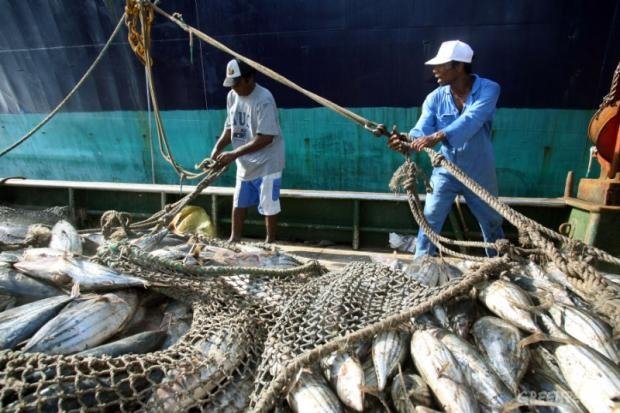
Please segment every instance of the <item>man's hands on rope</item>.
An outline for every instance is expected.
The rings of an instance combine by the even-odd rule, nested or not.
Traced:
[[[214,149],[211,155],[211,159],[215,160],[215,165],[218,169],[222,168],[226,166],[235,160],[239,156],[233,151],[227,151],[221,152]]]
[[[407,134],[403,133],[398,133],[395,127],[389,135],[387,145],[393,150],[407,155],[411,150],[418,152],[426,148],[432,148],[438,143],[445,139],[445,133],[441,130],[430,135],[420,137],[410,140]],[[385,125],[380,124],[373,130],[373,134],[376,136],[388,135]]]

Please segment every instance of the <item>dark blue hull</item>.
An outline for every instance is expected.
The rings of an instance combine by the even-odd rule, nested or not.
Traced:
[[[584,0],[460,0],[385,0],[288,0],[232,1],[164,0],[158,5],[170,13],[179,11],[185,21],[243,54],[264,64],[306,88],[347,107],[416,107],[434,85],[430,72],[422,63],[433,55],[442,40],[458,38],[471,44],[476,54],[474,66],[475,71],[502,84],[501,108],[534,108],[591,109],[596,107],[609,88],[609,81],[620,56],[619,2],[615,0],[588,1]],[[123,11],[125,1],[2,0],[0,4],[0,113],[45,113],[52,109],[79,79],[101,49]],[[227,55],[196,40],[191,50],[187,33],[158,15],[153,30],[154,71],[161,108],[165,110],[222,108],[226,91],[221,85]],[[92,77],[66,107],[66,111],[146,110],[143,68],[128,47],[126,32],[124,28]],[[263,80],[276,96],[280,107],[291,108],[317,106],[314,102],[294,91],[268,80]]]

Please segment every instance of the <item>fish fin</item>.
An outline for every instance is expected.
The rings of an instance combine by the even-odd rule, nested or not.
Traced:
[[[411,412],[415,411],[415,407],[411,400],[410,396],[407,393],[407,388],[404,381],[404,377],[401,366],[401,363],[398,363],[398,371],[397,376],[393,379],[398,379],[400,383],[402,389],[405,396],[405,400],[407,407],[408,411],[412,411]]]
[[[77,298],[80,297],[80,285],[78,281],[75,281],[71,290],[70,296],[73,298]]]
[[[508,402],[503,405],[501,409],[501,413],[506,413],[520,410],[520,407],[540,406],[557,407],[564,407],[567,405],[557,402],[527,398],[523,397],[519,397]]]
[[[574,345],[581,346],[585,346],[585,344],[579,341],[568,336],[552,336],[547,334],[541,333],[535,333],[521,340],[518,345],[521,348],[543,341],[555,342],[556,343]]]
[[[548,310],[550,308],[556,303],[556,301],[553,296],[550,292],[546,292],[540,297],[536,296],[540,301],[540,305],[531,306],[525,309],[531,312],[538,314]]]
[[[536,332],[538,333],[534,333],[527,337],[519,341],[518,346],[519,348],[523,348],[536,343],[543,341],[552,341],[550,336],[546,334],[541,332]]]

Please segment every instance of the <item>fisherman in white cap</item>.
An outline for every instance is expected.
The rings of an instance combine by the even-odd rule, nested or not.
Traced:
[[[450,40],[442,43],[436,56],[424,63],[430,65],[439,86],[424,99],[420,118],[408,135],[395,133],[390,136],[388,143],[393,150],[405,153],[434,147],[441,143],[440,153],[448,160],[455,164],[494,196],[498,195],[494,156],[491,137],[492,131],[492,122],[501,88],[497,83],[472,73],[473,50],[469,45],[459,40]],[[430,181],[433,190],[426,198],[424,214],[434,232],[440,232],[457,195],[463,195],[469,208],[478,221],[485,242],[493,242],[504,237],[501,216],[442,167],[434,167]],[[436,255],[436,249],[421,228],[418,233],[415,256]],[[492,256],[496,254],[494,249],[486,249],[487,255]]]
[[[230,241],[240,241],[247,208],[251,206],[258,206],[258,212],[265,217],[266,233],[265,242],[274,242],[276,238],[277,218],[280,211],[280,193],[282,174],[285,164],[284,147],[275,100],[270,92],[255,81],[255,69],[238,59],[233,59],[228,62],[223,86],[231,88],[227,96],[227,115],[223,130],[211,153],[211,157],[221,168],[235,160],[237,167],[235,191],[234,193]],[[223,151],[231,142],[233,147],[231,151]]]

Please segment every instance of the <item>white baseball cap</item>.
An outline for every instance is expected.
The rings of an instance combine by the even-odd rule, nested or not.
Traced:
[[[458,40],[453,40],[449,41],[446,41],[441,44],[436,56],[424,63],[427,65],[438,65],[453,61],[471,63],[473,55],[473,49],[467,44]]]
[[[233,59],[228,62],[226,69],[226,77],[222,86],[229,87],[233,86],[241,75],[241,70],[239,66],[239,62],[235,59]]]

